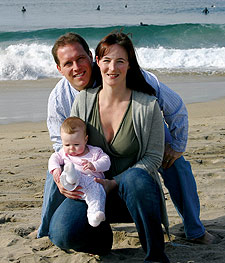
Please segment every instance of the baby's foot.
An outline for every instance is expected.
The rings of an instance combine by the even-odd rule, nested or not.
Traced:
[[[61,175],[60,177],[60,181],[64,188],[70,191],[74,190],[78,184],[78,175],[76,170],[75,169],[73,164],[71,163],[69,163],[64,166],[64,170]]]
[[[103,221],[105,220],[105,213],[101,211],[97,211],[95,214],[88,214],[88,221],[91,226],[96,227]]]

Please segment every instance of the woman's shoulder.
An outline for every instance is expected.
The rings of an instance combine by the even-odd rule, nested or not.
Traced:
[[[79,97],[86,96],[91,96],[91,97],[96,95],[98,92],[100,88],[100,86],[97,87],[87,88],[80,91],[79,93]]]
[[[134,100],[142,104],[146,104],[147,102],[147,104],[151,103],[155,103],[157,100],[157,98],[155,96],[147,94],[148,93],[145,93],[137,91],[133,91],[132,97],[133,99]]]

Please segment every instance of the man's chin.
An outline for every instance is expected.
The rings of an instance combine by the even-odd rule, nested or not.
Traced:
[[[84,82],[86,83],[75,83],[71,84],[73,87],[74,88],[79,91],[80,91],[86,88],[88,84],[89,83]]]

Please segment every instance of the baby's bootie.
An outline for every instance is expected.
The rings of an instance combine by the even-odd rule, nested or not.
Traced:
[[[88,214],[88,221],[91,226],[96,227],[103,221],[105,221],[105,213],[101,211],[97,211],[97,212],[93,214],[89,213]]]
[[[79,182],[78,177],[79,179],[79,172],[77,171],[72,163],[67,163],[64,167],[64,171],[62,173],[60,177],[60,181],[64,188],[70,191],[72,191],[78,186]]]

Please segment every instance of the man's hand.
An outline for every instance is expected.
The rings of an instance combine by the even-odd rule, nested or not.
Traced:
[[[62,194],[66,197],[72,199],[80,199],[80,200],[82,199],[82,195],[85,194],[81,191],[78,191],[82,189],[83,188],[79,186],[74,189],[73,191],[69,191],[64,188],[61,184],[62,183],[58,182],[55,181],[56,184],[61,194]]]
[[[171,148],[172,147],[168,144],[166,144],[165,149],[162,165],[163,168],[166,169],[170,167],[174,162],[174,161],[182,156],[183,152],[177,152]]]
[[[94,180],[98,183],[102,184],[104,189],[107,195],[110,191],[111,191],[118,186],[115,180],[111,180],[98,178],[94,178]]]

